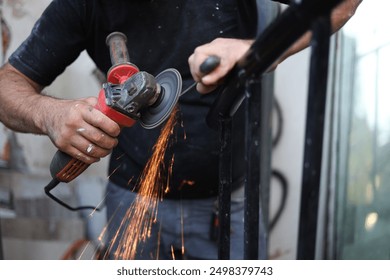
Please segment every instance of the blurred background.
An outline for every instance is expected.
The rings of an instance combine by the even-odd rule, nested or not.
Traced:
[[[387,13],[390,4],[388,0],[370,0],[362,3],[356,14],[341,31],[331,37],[331,45],[325,137],[324,141],[321,185],[320,206],[317,222],[318,227],[316,253],[317,259],[390,259],[390,246],[388,241],[390,234],[390,144],[390,79],[386,77],[390,69],[390,35],[388,31],[389,21]],[[105,225],[105,214],[98,212],[93,214],[72,212],[50,200],[44,193],[43,188],[50,181],[49,166],[56,149],[47,137],[16,133],[0,124],[0,252],[2,259],[35,259],[94,258],[94,254],[100,245],[99,236]],[[271,177],[269,209],[270,219],[275,222],[269,234],[269,259],[297,259],[298,233],[305,131],[310,48],[284,61],[275,71],[274,89],[275,103],[273,124],[277,141],[272,149],[272,168],[279,175]],[[12,52],[28,35],[34,23],[48,4],[50,0],[0,0],[2,40],[0,52],[3,64]],[[79,57],[46,91],[50,95],[66,98],[77,98],[97,95],[101,87],[94,65],[86,54],[82,53]],[[107,159],[103,159],[69,184],[63,184],[55,190],[56,195],[73,205],[98,205],[104,198],[104,190],[107,177]],[[70,251],[79,251],[71,256]]]

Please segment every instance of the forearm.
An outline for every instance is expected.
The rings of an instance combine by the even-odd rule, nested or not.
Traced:
[[[363,0],[344,0],[341,4],[334,9],[331,14],[331,18],[332,32],[336,32],[345,25],[346,22],[355,14],[356,10],[362,1]],[[307,32],[286,51],[277,62],[276,64],[280,63],[290,56],[308,47],[310,43],[311,37],[311,32]]]
[[[20,132],[25,132],[39,134],[46,134],[47,132],[43,120],[47,118],[45,114],[45,108],[50,108],[51,98],[40,94],[41,88],[36,84],[22,76],[14,70],[12,66],[6,64],[0,71],[0,119],[2,123],[13,130]]]
[[[74,157],[82,160],[88,163],[92,163],[109,154],[111,149],[117,144],[117,137],[120,131],[120,126],[95,108],[97,98],[93,97],[73,100],[58,99],[40,94],[41,87],[18,71],[7,63],[0,71],[0,119],[5,125],[13,130],[21,132],[47,135],[56,147]],[[86,149],[89,147],[94,147],[92,152],[92,148]]]
[[[207,93],[213,90],[225,76],[238,60],[242,57],[252,44],[254,40],[243,40],[224,38],[217,38],[211,42],[200,46],[196,48],[188,60],[192,76],[198,83],[197,90],[201,93]],[[335,32],[341,28],[354,14],[362,0],[344,0],[341,4],[332,11],[331,17],[332,31]],[[283,54],[280,57],[267,71],[271,71],[275,69],[279,63],[283,61],[288,57],[304,49],[309,46],[311,38],[311,32],[307,32]],[[221,57],[221,63],[215,70],[205,76],[199,71],[199,67],[201,64],[209,55],[216,55]]]

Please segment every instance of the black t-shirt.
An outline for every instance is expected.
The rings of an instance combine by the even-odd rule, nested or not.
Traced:
[[[34,27],[31,34],[12,55],[9,60],[12,65],[39,84],[47,86],[77,58],[81,51],[86,50],[99,69],[106,74],[111,66],[109,52],[105,42],[107,35],[115,31],[123,32],[127,37],[127,43],[130,60],[141,70],[155,75],[168,68],[177,68],[183,77],[183,90],[193,82],[188,65],[188,58],[195,48],[218,37],[247,37],[254,34],[239,34],[238,10],[236,0],[222,0],[218,1],[200,0],[53,0]],[[173,143],[165,155],[169,160],[174,153],[174,163],[170,182],[171,186],[166,198],[195,198],[216,195],[218,185],[218,172],[219,138],[218,133],[207,126],[205,119],[216,94],[200,95],[194,90],[179,98],[179,120],[175,130]],[[109,166],[110,180],[126,188],[132,189],[150,156],[162,126],[149,130],[142,128],[138,123],[132,127],[123,129],[119,137],[119,143],[112,153]],[[234,181],[237,185],[243,173],[243,133],[236,132],[234,142]]]

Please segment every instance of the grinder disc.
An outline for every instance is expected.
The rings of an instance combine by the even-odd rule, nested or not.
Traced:
[[[165,70],[156,76],[156,81],[161,87],[161,92],[159,97],[157,101],[146,109],[141,112],[141,116],[139,121],[141,126],[147,129],[151,129],[157,127],[166,120],[172,111],[176,104],[178,100],[180,93],[182,89],[182,79],[180,73],[176,69],[170,68]]]

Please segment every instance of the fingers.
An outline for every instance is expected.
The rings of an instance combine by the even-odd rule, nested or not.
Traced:
[[[200,60],[202,62],[206,60],[208,56],[204,55],[204,53],[195,52],[194,54],[190,56],[188,61],[190,66],[190,70],[194,80],[198,83],[196,88],[198,92],[202,94],[210,92],[215,89],[220,78],[223,77],[223,72],[222,75],[218,65],[213,71],[207,74],[202,73],[199,68],[201,64],[199,64]]]
[[[99,129],[93,126],[86,123],[84,127],[77,128],[76,131],[78,134],[84,138],[89,142],[98,146],[102,148],[102,149],[109,150],[113,148],[113,147],[117,145],[117,138],[113,137]]]
[[[198,82],[197,89],[200,93],[207,93],[213,90],[221,83],[228,72],[233,68],[236,63],[244,54],[249,48],[253,41],[249,40],[244,40],[225,38],[218,38],[207,44],[200,46],[195,49],[193,54],[189,57],[188,62],[190,67],[190,71],[195,81]],[[212,54],[221,58],[220,64],[211,73],[204,75],[200,70],[200,65]]]
[[[108,155],[111,151],[111,149],[106,149],[101,147],[96,144],[89,141],[88,142],[87,138],[79,137],[74,137],[71,143],[71,147],[70,152],[73,157],[88,163],[91,163],[99,161],[101,157],[102,158]]]
[[[205,83],[199,82],[198,83],[196,87],[196,90],[201,94],[205,94],[210,92],[216,89],[217,87],[217,85],[210,85],[210,86],[203,84]]]
[[[63,101],[60,107],[55,114],[55,120],[52,124],[51,131],[49,135],[55,145],[61,150],[75,158],[79,159],[87,163],[92,163],[100,160],[100,158],[107,156],[118,143],[117,137],[120,132],[120,126],[94,107],[96,103],[96,98],[89,98],[75,101]]]
[[[215,78],[215,74],[218,70],[219,66],[218,66],[212,71],[208,74],[205,75],[205,74],[200,71],[200,66],[211,54],[205,50],[204,51],[201,47],[197,47],[199,48],[196,48],[193,54],[189,57],[188,62],[190,67],[190,71],[193,77],[194,81],[200,83],[202,82],[202,78],[206,76],[214,76],[214,77],[211,81],[211,83],[215,83],[218,79]]]
[[[97,109],[95,107],[97,100],[96,98],[88,98],[84,100],[90,105],[77,103],[74,108],[79,111],[82,115],[83,120],[92,126],[92,128],[98,128],[109,136],[116,137],[120,134],[120,128],[118,124],[106,116],[101,112]]]
[[[116,146],[119,141],[115,138],[111,137],[107,134],[92,127],[87,125],[88,128],[80,128],[76,130],[80,137],[73,137],[71,144],[73,147],[77,149],[77,156],[83,157],[88,161],[96,161],[103,157],[107,156],[111,152],[112,148]]]

